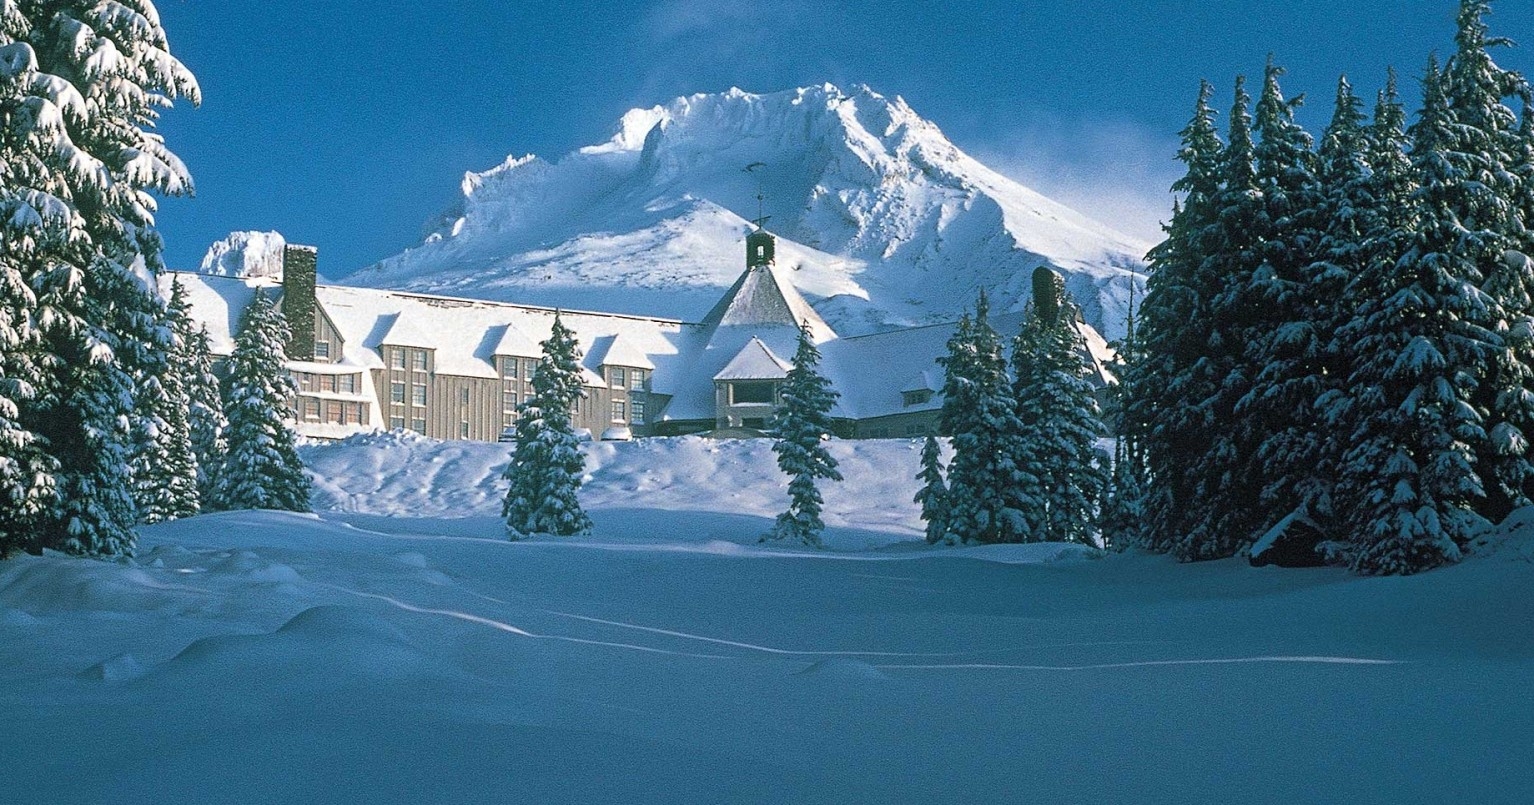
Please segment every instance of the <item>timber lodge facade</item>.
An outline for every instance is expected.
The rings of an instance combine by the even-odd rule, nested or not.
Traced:
[[[832,412],[837,434],[847,438],[914,437],[936,431],[943,375],[936,359],[945,353],[954,324],[909,328],[855,337],[839,337],[775,267],[773,236],[761,229],[746,236],[747,265],[743,274],[701,323],[630,315],[560,310],[561,322],[574,331],[582,351],[585,394],[573,409],[573,426],[605,439],[711,432],[750,436],[770,427],[801,322],[806,322],[822,354],[821,369],[841,396]],[[530,380],[556,312],[550,308],[316,283],[317,250],[293,245],[286,247],[281,278],[242,278],[168,272],[160,278],[166,292],[175,280],[185,287],[195,320],[207,326],[216,357],[230,355],[237,323],[256,291],[278,294],[293,334],[286,355],[299,392],[292,405],[299,435],[329,440],[378,429],[405,429],[438,439],[495,441],[515,422],[517,406],[532,393]],[[1107,380],[1099,359],[1108,353],[1099,334],[1080,323],[1100,379]],[[1005,336],[1018,330],[1021,313],[994,316],[990,322]]]

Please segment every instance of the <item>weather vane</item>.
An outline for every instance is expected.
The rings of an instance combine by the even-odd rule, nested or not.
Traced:
[[[761,175],[755,171],[759,168],[765,168],[767,163],[756,161],[746,166],[742,171],[756,175],[757,181],[758,217],[752,222],[757,226],[758,230],[762,229],[764,224],[771,216],[764,216],[764,204],[765,196]]]

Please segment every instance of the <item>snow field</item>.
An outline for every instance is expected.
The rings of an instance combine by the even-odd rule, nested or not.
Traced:
[[[848,481],[826,486],[829,551],[755,544],[785,500],[768,443],[674,439],[585,445],[591,470],[583,496],[597,524],[591,539],[502,540],[494,480],[510,448],[377,434],[301,451],[318,478],[317,514],[226,512],[145,528],[138,558],[115,563],[45,556],[0,563],[0,705],[6,802],[1282,802],[1529,801],[1534,785],[1526,754],[1534,735],[1534,605],[1528,516],[1484,537],[1483,557],[1417,577],[1357,578],[1339,570],[1253,569],[1236,560],[1183,566],[1140,554],[1088,560],[1080,549],[1046,545],[937,549],[922,544],[914,504],[915,441],[831,442]]]

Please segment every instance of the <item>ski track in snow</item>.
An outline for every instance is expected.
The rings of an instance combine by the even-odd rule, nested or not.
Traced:
[[[1078,665],[981,664],[977,663],[957,664],[886,664],[874,666],[881,669],[937,670],[1013,670],[1036,671],[1064,671],[1068,672],[1170,666],[1265,664],[1300,664],[1386,666],[1404,664],[1400,661],[1366,658],[1314,656],[1262,656],[1253,657],[1171,660],[1156,660]]]

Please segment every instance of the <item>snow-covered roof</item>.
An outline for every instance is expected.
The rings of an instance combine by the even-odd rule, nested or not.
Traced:
[[[606,365],[611,366],[634,367],[653,370],[655,368],[643,351],[631,340],[619,333],[609,337],[605,336],[597,339],[592,348],[590,358],[598,366]]]
[[[345,341],[340,362],[371,368],[385,367],[378,347],[387,344],[435,350],[434,363],[437,373],[483,378],[498,378],[495,355],[539,356],[538,343],[549,336],[556,311],[549,308],[333,285],[316,285],[316,301]],[[655,374],[651,389],[662,394],[672,394],[672,385],[694,365],[680,355],[689,327],[678,320],[566,310],[559,312],[562,322],[574,332],[583,354],[584,379],[587,385],[605,386],[592,355],[599,340],[619,341],[624,353],[643,355]],[[251,280],[169,272],[160,279],[166,289],[174,277],[186,286],[196,319],[208,323],[215,354],[229,355],[238,318],[253,294],[252,285],[274,285],[270,280]]]
[[[520,331],[516,326],[509,324],[504,326],[502,335],[497,339],[491,355],[535,358],[541,356],[541,347],[536,341]]]
[[[779,358],[768,346],[759,339],[753,337],[730,361],[724,368],[713,376],[714,381],[762,380],[776,380],[785,378],[792,364]]]
[[[429,336],[414,322],[413,318],[402,314],[395,314],[388,328],[380,338],[379,343],[385,345],[426,349],[437,349],[437,340]]]
[[[808,323],[813,341],[820,343],[836,338],[836,334],[792,284],[781,276],[775,265],[766,265],[747,269],[701,322],[707,327],[724,327],[770,325],[784,325],[796,328]]]

